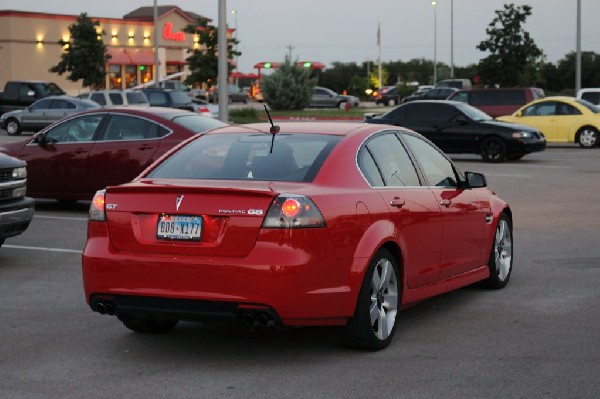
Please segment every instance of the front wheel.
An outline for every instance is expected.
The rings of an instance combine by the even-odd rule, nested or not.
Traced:
[[[580,146],[584,148],[591,148],[598,144],[598,130],[592,127],[585,127],[580,129],[577,135],[577,141]]]
[[[507,153],[506,146],[503,140],[497,137],[489,137],[484,139],[480,147],[480,154],[484,161],[492,163],[498,163],[504,161],[507,157]]]
[[[6,130],[8,135],[20,135],[22,131],[22,127],[18,120],[12,118],[6,121]]]
[[[389,345],[395,332],[398,310],[400,302],[400,294],[401,286],[399,268],[396,260],[388,250],[380,249],[371,261],[363,281],[359,295],[354,315],[345,326],[340,329],[340,337],[344,343],[351,347],[370,350],[380,350]]]
[[[513,254],[512,224],[507,214],[502,214],[496,228],[488,264],[490,275],[488,279],[484,281],[484,285],[490,288],[499,289],[505,287],[509,280],[512,270]]]

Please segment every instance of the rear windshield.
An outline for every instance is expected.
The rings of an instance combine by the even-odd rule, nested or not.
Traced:
[[[192,100],[190,96],[185,93],[181,91],[174,91],[172,92],[171,93],[172,99],[174,103],[182,104],[186,104],[191,102]]]
[[[203,132],[212,129],[220,127],[226,126],[227,124],[218,120],[194,114],[190,112],[184,115],[171,117],[171,120],[177,124],[197,133]]]
[[[583,99],[576,99],[576,103],[577,102],[582,105],[589,109],[591,112],[596,113],[600,113],[600,107],[593,104]]]
[[[305,134],[276,134],[273,144],[269,133],[245,134],[217,134],[207,135],[191,142],[170,157],[149,174],[149,178],[215,179],[224,180],[255,180],[278,181],[309,182],[313,180],[325,160],[333,148],[341,138],[340,136]]]

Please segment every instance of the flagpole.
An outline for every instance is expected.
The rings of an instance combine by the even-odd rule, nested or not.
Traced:
[[[379,84],[378,91],[381,92],[382,82],[382,75],[381,54],[381,24],[379,21],[378,23],[377,39],[378,51],[378,82]]]

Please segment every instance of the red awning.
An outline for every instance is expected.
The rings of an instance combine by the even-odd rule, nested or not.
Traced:
[[[254,65],[254,68],[260,69],[265,68],[266,63],[267,64],[270,65],[270,68],[277,68],[281,66],[281,63],[277,62],[261,62]]]
[[[232,72],[230,75],[231,78],[253,79],[257,79],[258,78],[258,74],[254,73],[244,74],[246,73],[236,72]]]
[[[148,49],[134,49],[112,48],[108,48],[108,54],[112,56],[108,63],[114,65],[154,65],[154,54],[152,50]]]
[[[327,66],[325,64],[320,62],[306,61],[301,61],[296,63],[296,65],[300,67],[310,67],[310,69],[323,69]]]

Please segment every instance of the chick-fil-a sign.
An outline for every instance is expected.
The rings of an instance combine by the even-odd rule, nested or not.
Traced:
[[[164,25],[163,34],[163,38],[166,40],[171,40],[180,42],[185,40],[185,33],[180,31],[181,32],[174,32],[172,31],[173,27],[173,23],[171,22],[166,22]]]

